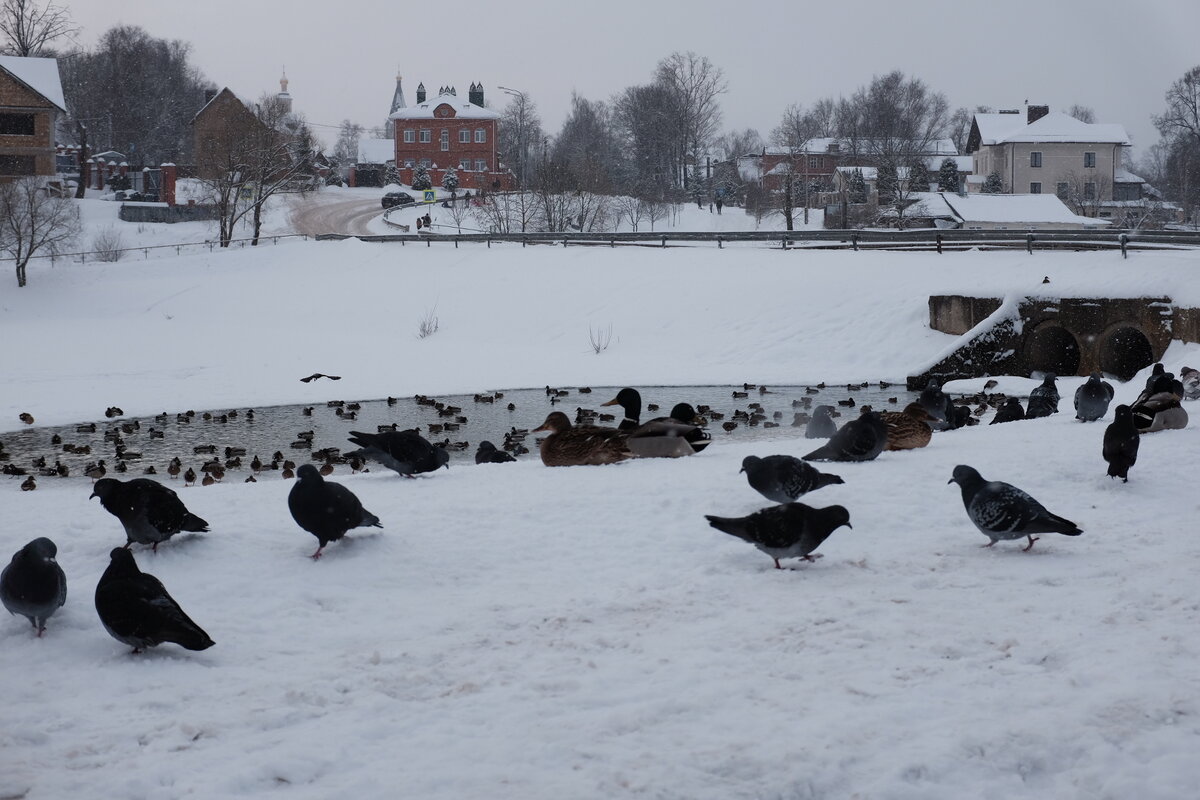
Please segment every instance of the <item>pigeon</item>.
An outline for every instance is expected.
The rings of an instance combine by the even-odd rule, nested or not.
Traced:
[[[1166,372],[1162,363],[1155,363],[1152,369],[1152,374],[1148,377],[1145,388],[1135,405],[1144,399],[1158,393],[1169,393],[1175,395],[1181,400],[1185,393],[1183,382],[1175,378],[1173,373]]]
[[[0,573],[0,600],[10,613],[27,617],[39,636],[44,632],[48,618],[64,605],[66,596],[66,585],[65,574],[55,559],[57,551],[56,545],[48,538],[41,537],[31,541],[13,555],[11,562]]]
[[[341,484],[325,481],[313,464],[302,464],[297,471],[297,481],[290,490],[288,498],[288,507],[295,521],[300,527],[316,536],[320,546],[311,556],[314,560],[319,559],[325,546],[331,541],[340,540],[348,530],[358,527],[382,527],[379,518],[365,509],[357,497],[348,489]]]
[[[952,408],[953,404],[949,396],[944,393],[935,379],[930,379],[926,387],[921,393],[917,401],[935,421],[930,423],[931,428],[935,430],[943,430],[954,427]]]
[[[1114,390],[1111,384],[1102,380],[1099,372],[1093,372],[1087,381],[1079,386],[1075,392],[1074,401],[1076,412],[1076,419],[1086,422],[1095,421],[1102,418],[1107,412],[1108,407],[1114,395]]]
[[[155,552],[158,545],[181,531],[208,532],[210,527],[206,521],[189,512],[174,491],[152,479],[137,478],[124,482],[118,479],[104,478],[97,481],[89,498],[99,497],[103,507],[120,520],[127,535],[127,548],[134,543],[149,544]]]
[[[1004,402],[997,410],[993,418],[989,424],[996,424],[1024,420],[1025,418],[1025,413],[1019,399],[1015,397],[1008,397]]]
[[[1034,388],[1030,393],[1026,413],[1026,419],[1038,418],[1057,413],[1060,396],[1056,386],[1056,374],[1050,373],[1044,377],[1042,384]]]
[[[475,464],[494,463],[501,463],[512,462],[516,460],[511,454],[497,449],[493,443],[485,440],[480,442],[475,457]]]
[[[774,560],[776,569],[781,569],[780,558],[802,558],[808,561],[816,560],[811,554],[838,528],[844,525],[852,529],[847,509],[839,505],[817,508],[798,502],[769,507],[742,518],[728,518],[709,515],[705,517],[712,527],[751,543]]]
[[[867,461],[875,459],[883,450],[887,443],[888,437],[887,425],[876,412],[866,411],[857,419],[848,422],[823,446],[802,457],[806,460],[848,461]]]
[[[964,465],[957,465],[949,482],[960,485],[964,507],[973,524],[991,540],[985,547],[990,547],[1000,540],[1012,540],[1027,537],[1029,542],[1024,551],[1030,550],[1037,538],[1031,534],[1053,532],[1071,536],[1081,535],[1082,531],[1075,523],[1052,513],[1024,491],[1008,483],[984,480],[974,468]]]
[[[1181,381],[1184,391],[1183,398],[1190,401],[1200,399],[1200,370],[1185,366],[1181,370]]]
[[[1135,424],[1131,408],[1126,405],[1119,405],[1115,410],[1115,420],[1106,429],[1104,434],[1102,454],[1108,465],[1108,477],[1120,477],[1124,483],[1128,481],[1128,470],[1135,464],[1140,441],[1140,434]]]
[[[157,578],[140,570],[131,552],[125,548],[114,548],[110,554],[110,563],[98,582],[95,595],[96,610],[106,630],[117,640],[134,648],[133,653],[166,642],[172,642],[190,650],[203,650],[214,645],[213,639],[186,615]]]
[[[818,438],[831,438],[837,431],[837,427],[832,417],[833,407],[828,405],[818,405],[813,410],[812,415],[805,432],[805,438],[811,439]]]
[[[822,473],[807,462],[790,455],[772,455],[766,457],[748,456],[743,459],[741,472],[745,473],[750,486],[767,499],[777,503],[791,503],[807,493],[828,485],[845,483],[838,475]]]
[[[346,458],[355,457],[374,460],[402,475],[410,478],[419,473],[431,472],[443,466],[448,467],[449,454],[444,448],[436,446],[413,431],[388,431],[381,433],[367,433],[352,431],[348,441],[360,446],[360,450],[344,454]]]

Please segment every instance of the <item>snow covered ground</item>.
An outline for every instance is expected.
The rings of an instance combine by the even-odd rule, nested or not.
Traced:
[[[737,472],[745,454],[808,453],[812,442],[721,443],[690,459],[548,470],[534,457],[407,480],[385,471],[338,476],[385,525],[351,534],[312,563],[314,540],[289,518],[283,479],[180,490],[185,503],[213,529],[135,554],[218,644],[198,654],[167,645],[134,657],[99,626],[91,596],[122,529],[94,500],[87,480],[46,480],[32,493],[0,480],[0,560],[37,535],[54,538],[69,582],[68,602],[38,640],[22,618],[0,618],[0,671],[8,688],[0,708],[0,797],[213,797],[1096,798],[1170,799],[1192,796],[1200,775],[1200,602],[1196,599],[1198,426],[1146,436],[1128,485],[1109,482],[1099,452],[1104,424],[1077,424],[1068,409],[1077,380],[1062,380],[1062,413],[1048,419],[935,434],[929,448],[828,469],[846,480],[804,498],[812,505],[846,505],[854,530],[840,529],[821,548],[822,560],[780,572],[755,548],[709,528],[703,514],[742,515],[767,505]],[[11,430],[24,410],[46,423],[96,419],[109,404],[135,414],[326,400],[330,385],[296,380],[316,370],[344,375],[335,392],[347,399],[549,385],[841,382],[901,378],[950,339],[927,328],[928,293],[1168,294],[1184,305],[1200,303],[1195,253],[1090,254],[807,252],[730,248],[397,247],[342,241],[106,264],[31,266],[28,288],[0,284],[6,390],[0,398],[0,430]],[[1010,542],[985,550],[948,478],[959,462],[1020,486],[1086,531],[1078,538],[1046,536],[1027,554]],[[1171,370],[1200,361],[1200,347],[1175,344],[1164,361]],[[612,346],[592,353],[588,329],[612,324]],[[419,340],[416,326],[434,309],[440,330]],[[1116,390],[1125,403],[1137,393],[1142,376]]]

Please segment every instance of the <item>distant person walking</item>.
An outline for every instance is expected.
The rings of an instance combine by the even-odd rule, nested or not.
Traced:
[[[719,216],[722,212],[723,202],[721,198],[718,197],[715,202],[717,213]]]

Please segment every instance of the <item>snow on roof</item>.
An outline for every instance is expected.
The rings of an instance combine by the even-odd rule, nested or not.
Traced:
[[[856,143],[846,139],[824,137],[810,139],[801,147],[796,148],[794,152],[808,154],[847,154],[855,152],[862,154],[872,153],[877,149],[872,139],[861,139]],[[927,154],[952,157],[958,155],[958,150],[952,139],[937,139],[929,142],[922,152]],[[792,148],[776,146],[763,148],[766,155],[788,155],[793,152]]]
[[[1145,183],[1144,179],[1137,175],[1124,169],[1119,168],[1115,170],[1114,177],[1114,182],[1119,183]]]
[[[391,139],[361,138],[359,141],[357,163],[368,164],[383,164],[395,160],[395,142]]]
[[[930,193],[914,193],[913,197],[926,200],[929,208],[934,208],[935,198],[939,198],[948,207],[955,217],[965,223],[979,222],[1000,223],[1061,223],[1100,227],[1111,224],[1104,220],[1075,215],[1059,198],[1051,194],[988,194],[974,193],[963,196],[949,193],[934,192]]]
[[[65,112],[65,103],[57,59],[7,56],[0,56],[0,67],[7,71],[31,89]]]
[[[474,104],[465,99],[447,93],[443,93],[422,103],[412,106],[399,109],[390,115],[389,119],[434,119],[434,111],[439,105],[448,104],[454,109],[456,118],[486,119],[498,119],[502,116],[497,112]]]
[[[1014,142],[1040,143],[1045,142],[1082,142],[1131,144],[1123,125],[1112,123],[1086,123],[1061,112],[1052,112],[1026,125],[1023,114],[975,114],[975,121],[980,133],[982,146]]]

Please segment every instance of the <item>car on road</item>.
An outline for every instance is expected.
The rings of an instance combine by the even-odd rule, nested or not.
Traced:
[[[396,206],[412,204],[416,202],[415,198],[406,192],[398,191],[387,192],[382,198],[381,203],[383,208],[390,208]]]

